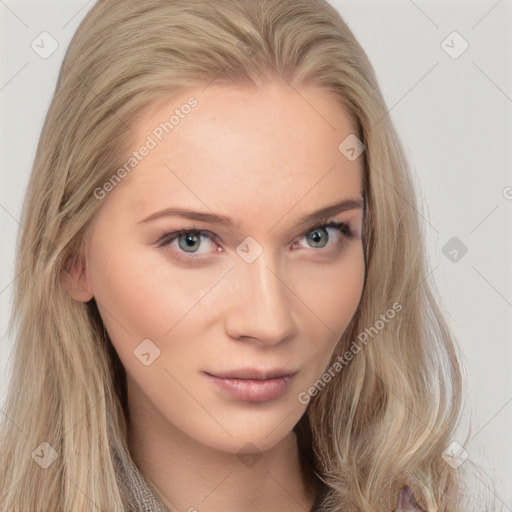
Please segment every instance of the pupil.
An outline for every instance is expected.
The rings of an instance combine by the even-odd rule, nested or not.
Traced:
[[[184,248],[182,245],[182,248],[186,250],[191,248],[193,249],[195,244],[197,244],[198,235],[193,235],[187,234],[189,235],[184,236],[186,246],[185,244]]]
[[[310,236],[310,238],[313,242],[315,244],[321,243],[321,238],[320,231],[325,231],[325,228],[314,230]]]

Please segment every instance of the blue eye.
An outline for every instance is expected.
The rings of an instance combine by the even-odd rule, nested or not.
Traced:
[[[177,258],[187,261],[204,259],[203,255],[199,256],[196,254],[203,254],[197,250],[201,244],[201,240],[205,239],[212,243],[219,240],[217,236],[207,231],[199,230],[194,227],[191,229],[183,228],[181,230],[163,235],[158,243],[158,247],[162,247],[164,248],[174,246],[176,241],[179,245],[172,251],[177,253]]]
[[[173,250],[178,253],[177,257],[184,260],[195,260],[204,259],[203,255],[197,256],[199,254],[209,253],[208,248],[202,252],[198,250],[202,244],[201,241],[205,240],[216,245],[219,239],[215,234],[208,231],[184,228],[182,230],[166,234],[158,241],[158,247],[165,247],[175,245],[174,242],[177,242],[177,247]],[[339,249],[349,240],[355,237],[347,223],[341,222],[331,222],[316,227],[307,231],[301,238],[305,238],[309,247],[324,252]],[[330,244],[333,248],[324,250],[329,244],[331,240],[330,230],[337,232],[338,240]],[[218,245],[215,251],[219,251]]]
[[[175,238],[178,242],[179,247],[185,252],[195,254],[197,248],[200,243],[201,238],[205,238],[211,241],[213,240],[207,235],[203,232],[199,231],[187,231],[177,234]]]
[[[350,239],[354,236],[348,224],[341,222],[343,223],[330,222],[330,223],[317,227],[311,230],[307,233],[306,239],[314,245],[310,247],[323,249],[327,244],[330,240],[328,229],[333,229],[337,231],[341,235],[343,239]],[[322,243],[322,237],[324,241]]]

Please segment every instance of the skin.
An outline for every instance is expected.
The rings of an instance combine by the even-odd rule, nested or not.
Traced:
[[[130,424],[129,443],[133,458],[143,474],[157,486],[165,503],[177,510],[196,510],[213,512],[308,511],[314,502],[314,490],[302,475],[293,428],[307,409],[298,399],[327,369],[333,350],[357,309],[363,288],[365,270],[361,235],[363,216],[361,208],[342,212],[328,220],[345,221],[354,233],[353,240],[333,228],[315,229],[326,222],[297,227],[298,218],[343,200],[362,198],[362,157],[350,162],[337,147],[354,129],[345,111],[327,91],[309,86],[299,92],[277,81],[258,90],[213,85],[203,90],[197,89],[146,112],[137,125],[133,148],[139,148],[154,129],[193,95],[199,103],[105,198],[91,225],[84,252],[64,280],[71,297],[82,302],[95,298],[107,331],[127,373]],[[221,393],[203,373],[246,367],[298,369],[288,391],[278,399],[262,402],[241,401]],[[228,216],[240,224],[236,231],[221,225],[166,216],[149,222],[139,222],[161,209],[177,207]],[[187,253],[183,237],[158,248],[162,235],[185,229],[200,229],[217,235],[219,240],[200,238]],[[161,352],[148,367],[133,353],[144,339],[149,339]],[[250,235],[264,252],[249,264],[235,250]],[[316,232],[320,240],[318,247],[306,235]],[[256,463],[250,464],[241,454],[254,454]],[[198,262],[186,261],[195,253],[204,258]]]

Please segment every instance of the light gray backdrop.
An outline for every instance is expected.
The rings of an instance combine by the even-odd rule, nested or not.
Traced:
[[[432,279],[437,288],[449,322],[460,343],[468,368],[468,397],[462,433],[471,419],[473,432],[467,456],[482,465],[496,482],[498,497],[505,510],[512,510],[512,444],[509,436],[512,423],[512,174],[511,170],[512,136],[512,0],[452,1],[413,0],[359,1],[332,0],[370,57],[388,105],[410,159],[421,203],[422,224],[427,238]],[[0,147],[0,400],[4,398],[12,339],[6,335],[13,271],[15,234],[18,229],[21,204],[45,113],[48,107],[64,52],[77,26],[94,2],[83,0],[50,1],[0,0],[0,41],[1,45],[0,86],[1,130]]]

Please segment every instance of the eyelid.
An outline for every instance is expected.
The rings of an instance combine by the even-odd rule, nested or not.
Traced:
[[[199,228],[194,225],[191,227],[184,227],[173,230],[165,231],[163,235],[160,237],[156,243],[158,247],[168,244],[168,239],[174,240],[186,233],[195,232],[202,236],[205,236],[216,242],[222,242],[218,235],[211,231]]]
[[[334,217],[335,218],[331,217],[332,218],[325,218],[321,219],[302,232],[302,236],[308,233],[314,229],[330,224],[347,224],[348,226],[348,222],[340,220],[338,220]]]

